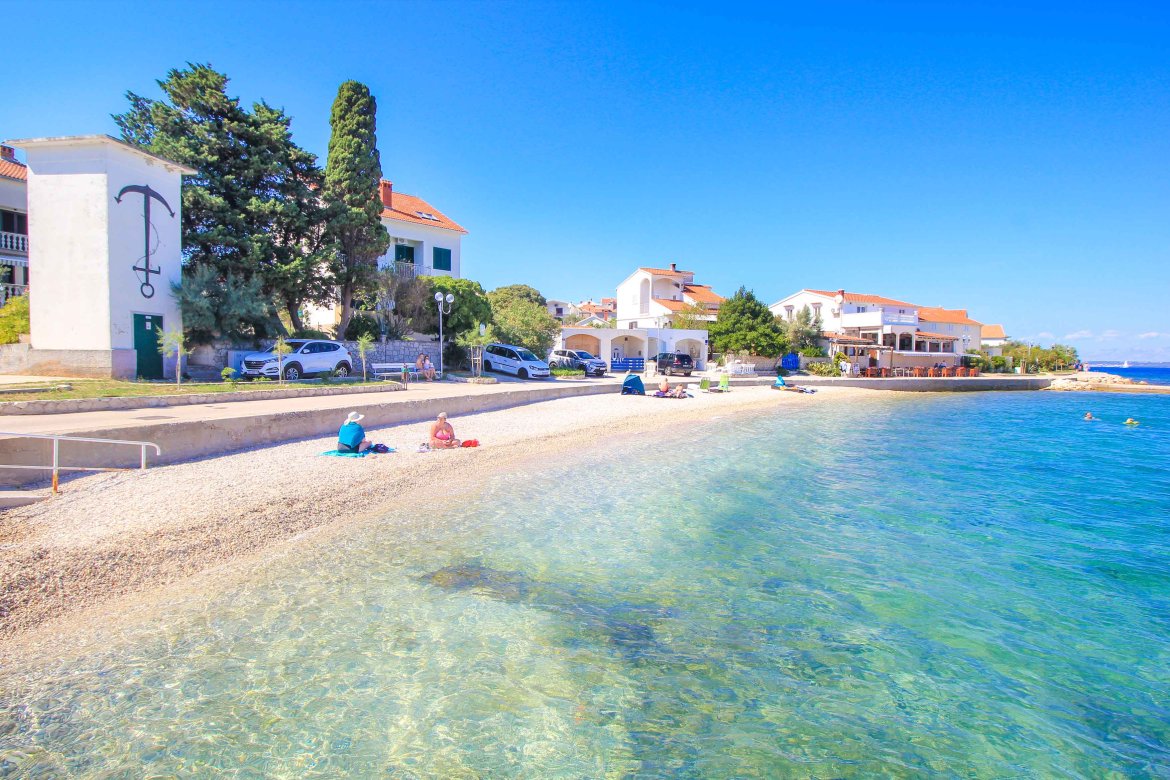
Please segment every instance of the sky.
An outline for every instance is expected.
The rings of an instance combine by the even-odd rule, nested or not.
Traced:
[[[490,289],[509,283],[529,283],[551,298],[574,300],[606,296],[638,266],[678,265],[726,296],[745,285],[768,304],[802,288],[845,289],[967,311],[1027,342],[1073,344],[1086,359],[1170,360],[1170,26],[1170,7],[1163,3],[820,2],[814,3],[364,2],[0,2],[5,18],[6,89],[0,104],[0,139],[118,131],[109,115],[125,110],[127,90],[159,98],[158,79],[189,62],[208,63],[231,77],[230,90],[247,104],[261,99],[292,114],[295,141],[325,161],[331,104],[342,81],[367,83],[378,101],[378,138],[384,174],[398,191],[419,195],[468,229],[462,248],[463,274]]]

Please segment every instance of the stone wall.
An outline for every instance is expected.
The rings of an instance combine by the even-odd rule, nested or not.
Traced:
[[[439,357],[440,349],[437,341],[418,340],[420,341],[397,341],[375,342],[366,356],[367,363],[400,362],[414,362],[420,352],[427,354],[436,366],[440,363]],[[192,365],[207,366],[219,369],[228,366],[231,358],[235,356],[237,363],[240,355],[269,348],[274,343],[273,339],[260,340],[260,346],[254,347],[233,345],[225,342],[196,348],[187,361]],[[355,359],[354,371],[361,372],[361,359],[355,341],[342,341]]]

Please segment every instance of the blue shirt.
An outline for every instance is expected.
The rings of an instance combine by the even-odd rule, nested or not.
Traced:
[[[363,428],[356,422],[350,422],[342,425],[339,431],[338,438],[339,444],[344,445],[352,449],[356,449],[365,438],[365,433]]]

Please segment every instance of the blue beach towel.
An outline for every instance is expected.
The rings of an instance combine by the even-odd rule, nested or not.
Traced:
[[[371,453],[371,450],[367,450],[362,452],[341,452],[335,449],[327,451],[321,453],[322,456],[331,456],[347,458],[362,458]]]

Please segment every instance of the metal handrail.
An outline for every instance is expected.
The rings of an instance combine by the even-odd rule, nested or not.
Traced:
[[[51,466],[17,465],[0,464],[0,469],[52,470],[52,492],[59,493],[59,472],[64,470],[98,472],[129,471],[129,468],[105,467],[60,466],[60,441],[71,441],[104,444],[140,446],[140,470],[145,470],[147,466],[146,447],[153,447],[157,455],[161,455],[161,448],[155,443],[143,441],[102,439],[59,435],[0,432],[0,437],[27,438],[49,440],[53,442],[52,450],[53,462]]]

